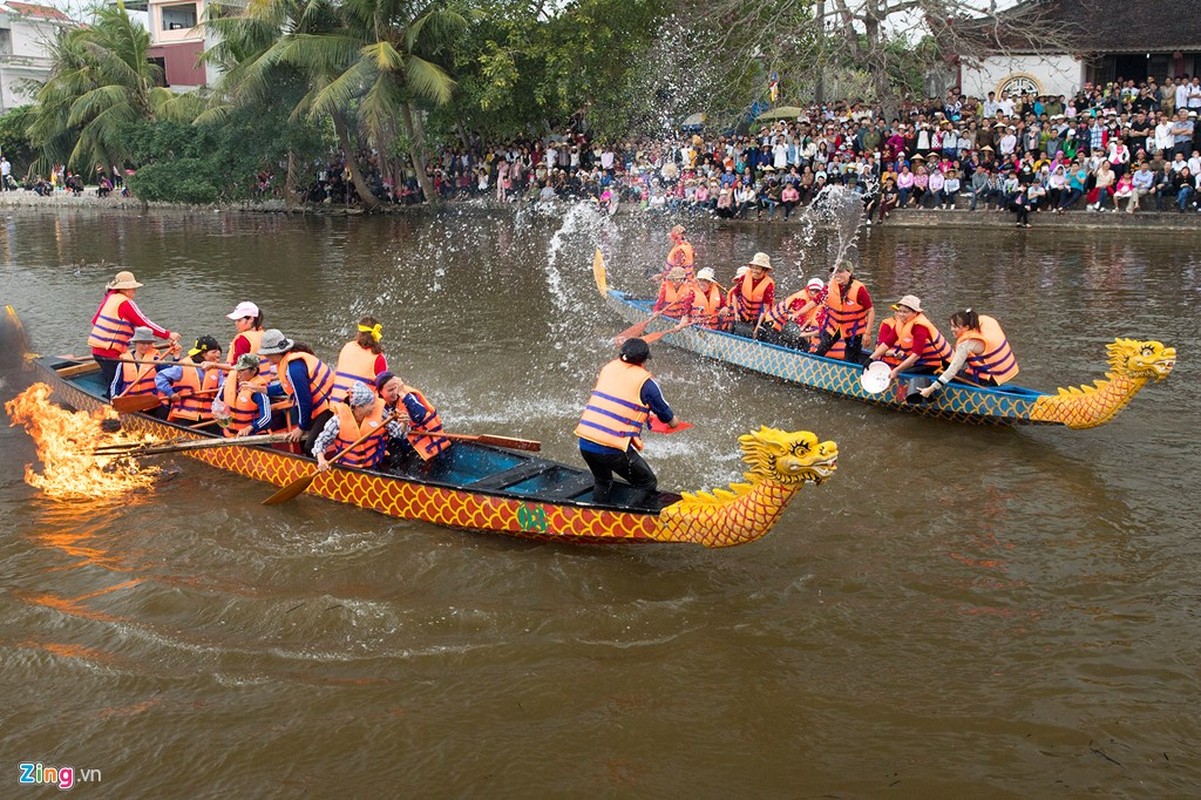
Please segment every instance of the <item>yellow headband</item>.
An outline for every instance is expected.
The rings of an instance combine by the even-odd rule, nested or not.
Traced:
[[[374,327],[368,327],[359,323],[357,327],[359,332],[370,333],[375,341],[378,342],[382,339],[382,325],[377,323]]]

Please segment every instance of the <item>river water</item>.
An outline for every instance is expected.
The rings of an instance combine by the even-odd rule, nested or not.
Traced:
[[[1021,384],[1047,389],[1101,378],[1105,344],[1117,335],[1161,339],[1180,348],[1180,363],[1168,381],[1148,387],[1114,423],[1091,431],[973,428],[874,409],[656,346],[651,365],[689,432],[650,440],[646,453],[666,489],[719,487],[739,477],[736,435],[760,424],[813,431],[840,444],[840,471],[825,486],[804,488],[777,529],[757,544],[721,551],[684,546],[584,547],[530,543],[401,521],[307,497],[276,508],[258,504],[273,489],[180,458],[157,491],[119,503],[55,503],[22,483],[33,446],[22,429],[0,428],[0,677],[0,796],[21,797],[19,762],[101,770],[76,789],[118,797],[342,796],[872,797],[1192,797],[1201,789],[1201,632],[1198,366],[1201,236],[1139,232],[880,229],[861,237],[862,275],[878,301],[916,292],[939,321],[966,304],[1002,319],[1022,364]],[[17,306],[39,353],[79,353],[104,283],[125,264],[145,283],[137,302],[156,322],[227,342],[234,331],[223,315],[244,298],[258,302],[275,325],[332,358],[364,312],[382,319],[389,360],[438,404],[449,428],[541,439],[545,456],[578,462],[571,427],[621,321],[599,303],[589,270],[594,245],[606,248],[617,287],[640,288],[644,266],[662,262],[670,221],[601,221],[589,211],[505,214],[463,207],[434,217],[292,219],[275,216],[11,212],[0,226],[1,301]],[[717,228],[695,225],[698,260],[725,279],[758,249],[771,253],[784,290],[824,271],[824,232],[774,225]],[[0,395],[11,397],[20,379],[9,374]]]

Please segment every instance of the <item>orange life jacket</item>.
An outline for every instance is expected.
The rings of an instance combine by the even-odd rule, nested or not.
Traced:
[[[649,417],[650,408],[642,403],[640,395],[643,384],[653,376],[640,365],[631,364],[615,359],[603,367],[574,433],[579,437],[603,446],[610,447],[624,452],[632,443],[636,448],[641,449],[640,434]]]
[[[802,308],[810,299],[807,289],[803,289],[790,295],[782,301],[774,303],[765,313],[765,321],[772,325],[776,331],[782,330],[785,323],[793,319],[791,308],[794,302],[800,301]],[[807,313],[807,317],[812,316],[811,312]]]
[[[249,353],[256,356],[261,345],[263,330],[249,330],[240,332],[233,337],[227,351],[228,355],[228,363],[232,365],[236,362],[235,346],[239,338],[243,338],[247,340],[250,346]],[[265,357],[259,356],[259,375],[270,379],[276,375],[275,366]]]
[[[236,437],[239,431],[253,423],[260,412],[251,388],[240,389],[236,373],[231,372],[226,377],[220,396],[230,415],[230,426],[224,429],[225,437]],[[260,374],[248,382],[265,392],[268,378]]]
[[[661,286],[658,300],[655,305],[661,310],[664,316],[676,319],[683,317],[691,310],[695,296],[693,284],[687,282],[681,283],[677,288],[672,281],[664,281]]]
[[[895,367],[911,353],[914,343],[913,328],[918,327],[925,328],[928,336],[926,345],[914,366],[941,368],[950,360],[953,348],[923,313],[917,313],[906,322],[898,325],[898,320],[894,317],[892,324],[897,337],[896,348],[906,353],[900,358],[885,356],[884,360]]]
[[[724,305],[724,298],[717,284],[711,283],[707,293],[702,291],[699,286],[695,288],[691,313],[691,318],[700,326],[707,328],[717,328],[719,323],[718,313]]]
[[[852,279],[844,296],[841,285],[835,282],[830,283],[827,299],[827,332],[841,331],[843,341],[863,333],[869,309],[858,302],[859,292],[865,286],[856,279]]]
[[[90,348],[122,352],[126,351],[134,332],[134,324],[118,317],[119,306],[130,298],[124,294],[115,290],[109,292],[102,303],[86,343]]]
[[[344,402],[352,383],[358,379],[374,390],[374,381],[376,376],[375,365],[378,355],[370,350],[362,347],[354,340],[345,344],[341,350],[335,367],[334,386],[331,399],[336,402]]]
[[[387,440],[387,428],[383,423],[385,404],[382,399],[377,398],[361,423],[356,421],[350,406],[344,402],[334,402],[332,407],[339,421],[339,430],[335,446],[338,452],[351,447],[363,434],[368,434],[367,438],[355,445],[342,456],[340,463],[346,466],[364,469],[371,469],[377,466],[384,457]]]
[[[963,331],[957,339],[957,344],[970,340],[982,341],[985,351],[980,355],[970,354],[967,360],[966,369],[970,378],[979,383],[987,383],[990,379],[997,385],[1001,385],[1013,379],[1019,372],[1018,364],[1002,328],[994,318],[984,315],[979,315],[980,329]]]
[[[212,419],[211,407],[213,398],[212,393],[201,396],[195,396],[199,392],[218,388],[220,377],[220,371],[215,369],[201,370],[194,362],[180,362],[182,377],[173,385],[174,395],[168,415],[168,421],[180,420],[194,422]]]
[[[677,266],[684,267],[687,281],[691,282],[694,277],[694,249],[692,244],[683,240],[672,247],[666,259],[666,269],[669,270]]]
[[[312,354],[292,351],[285,354],[278,366],[278,379],[284,392],[290,396],[296,395],[287,369],[291,361],[300,360],[305,364],[306,372],[309,377],[309,388],[312,399],[311,418],[315,418],[329,408],[330,398],[334,383],[333,372],[328,366]]]
[[[755,284],[751,273],[747,272],[743,277],[739,292],[741,300],[739,314],[741,320],[747,322],[757,322],[762,312],[766,293],[769,287],[774,287],[774,281],[770,276],[766,275]]]
[[[409,441],[422,459],[427,462],[451,446],[451,441],[436,434],[443,432],[443,424],[437,411],[420,390],[409,387],[410,391],[427,410],[427,417],[423,423],[412,423],[411,430],[420,432],[425,435],[410,437]]]
[[[126,388],[120,393],[119,397],[131,397],[155,394],[157,393],[155,382],[160,355],[156,352],[151,352],[144,357],[139,364],[121,362],[122,382]]]

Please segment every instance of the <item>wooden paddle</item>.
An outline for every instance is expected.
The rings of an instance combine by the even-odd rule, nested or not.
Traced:
[[[607,281],[606,270],[603,255],[600,248],[596,248],[594,257],[593,268],[594,279],[599,292],[603,298],[607,295]]]
[[[131,413],[147,411],[152,409],[165,402],[170,402],[171,398],[162,398],[157,395],[151,394],[128,397],[120,396],[113,398],[110,403],[118,413]],[[215,394],[220,389],[209,389],[185,395],[176,395],[181,399],[185,397],[203,396]]]
[[[648,344],[655,342],[667,335],[678,332],[686,328],[696,324],[696,321],[691,321],[686,323],[682,323],[672,328],[651,333],[642,337],[644,341]]]
[[[138,457],[138,458],[187,451],[238,446],[250,446],[285,442],[289,435],[284,433],[243,437],[233,437],[217,439],[205,439],[173,443],[167,442],[140,446],[125,450],[113,450],[97,448],[95,455],[116,455]]]
[[[291,482],[263,501],[262,505],[273,505],[287,502],[305,491],[312,483],[320,472],[315,469],[310,475],[302,477]],[[357,446],[375,433],[389,422],[397,418],[400,413],[395,411],[383,418],[378,428],[370,429],[357,439],[328,460],[329,465],[337,462]]]
[[[87,363],[79,364],[73,366],[56,369],[55,374],[60,377],[67,378],[90,373],[95,372],[100,370],[100,364],[94,360]]]
[[[435,433],[420,431],[411,431],[406,435],[410,438],[417,438],[423,436],[431,436],[444,438],[450,440],[475,442],[480,444],[489,445],[512,449],[537,452],[542,448],[539,441],[484,434],[457,434],[441,432]]]

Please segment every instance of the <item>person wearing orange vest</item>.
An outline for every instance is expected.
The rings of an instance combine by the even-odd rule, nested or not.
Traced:
[[[890,381],[903,371],[919,373],[933,373],[945,367],[951,356],[951,346],[922,311],[920,298],[913,295],[906,295],[891,307],[895,316],[881,323],[877,346],[869,358],[870,361],[883,360],[892,367],[889,376]]]
[[[212,408],[213,416],[217,417],[226,437],[242,437],[265,432],[271,428],[272,411],[266,391],[268,380],[266,376],[261,375],[259,357],[251,353],[243,353],[234,365],[234,373],[226,378]]]
[[[920,390],[923,397],[927,397],[944,387],[966,367],[966,380],[971,383],[986,386],[1000,386],[1013,379],[1019,372],[1018,364],[1004,332],[998,322],[990,316],[978,314],[970,308],[955,313],[950,318],[951,331],[956,338],[956,345],[953,356],[948,366],[930,386]]]
[[[383,462],[389,440],[405,438],[404,426],[395,419],[384,421],[390,414],[385,401],[363,382],[356,380],[351,383],[345,400],[332,403],[333,413],[316,439],[311,452],[316,458],[318,471],[324,472],[330,468],[329,458],[345,451],[339,462],[344,466],[361,469],[375,469]]]
[[[211,418],[211,403],[223,380],[223,372],[210,368],[221,363],[221,348],[214,337],[206,335],[198,338],[187,354],[190,360],[160,368],[155,379],[156,389],[160,395],[170,400],[170,409],[167,415],[168,421],[194,423]]]
[[[415,453],[424,462],[429,462],[451,447],[451,441],[438,435],[443,429],[441,418],[436,409],[421,391],[404,383],[402,379],[391,372],[383,372],[376,376],[375,384],[380,396],[387,406],[387,411],[400,410],[409,422],[409,435],[395,439],[389,449],[397,464],[407,460]]]
[[[245,354],[256,354],[260,346],[263,332],[264,314],[254,302],[242,301],[226,318],[234,321],[236,332],[229,346],[227,356],[229,365],[234,365]],[[260,358],[260,374],[264,376],[274,376],[274,368],[265,358]]]
[[[680,267],[674,267],[668,274],[660,286],[658,297],[652,308],[655,316],[664,316],[678,320],[687,316],[691,311],[694,299],[694,288],[692,283],[686,281],[686,274],[684,269]]]
[[[678,427],[678,422],[651,373],[643,366],[650,357],[650,347],[641,338],[632,338],[623,343],[618,357],[604,366],[574,432],[579,439],[580,452],[594,477],[593,502],[603,504],[611,502],[614,472],[625,479],[633,489],[627,506],[647,508],[657,495],[657,479],[654,472],[638,452],[642,446],[640,434],[652,413],[671,428]]]
[[[696,275],[696,281],[693,297],[692,307],[688,315],[691,322],[700,327],[715,329],[720,326],[723,318],[722,312],[726,310],[722,287],[716,283],[714,271],[707,267],[699,270]]]
[[[136,290],[144,285],[136,280],[132,272],[122,269],[106,286],[106,294],[92,320],[92,326],[87,342],[94,359],[100,367],[104,387],[108,390],[120,365],[119,358],[127,349],[135,328],[140,326],[149,328],[158,337],[176,343],[180,340],[180,333],[170,331],[149,320],[140,310],[135,302]]]
[[[132,397],[155,394],[157,390],[155,384],[156,371],[161,365],[155,343],[157,338],[149,327],[137,326],[130,342],[133,346],[132,357],[141,363],[133,363],[122,361],[110,386],[110,397]],[[125,357],[131,357],[128,350]]]
[[[334,388],[332,397],[333,401],[343,401],[352,382],[358,379],[368,385],[373,385],[377,375],[388,370],[387,361],[381,344],[382,336],[382,326],[374,317],[365,316],[357,323],[357,334],[355,339],[346,343],[341,350],[335,366]]]
[[[288,441],[294,443],[304,440],[303,452],[312,452],[314,442],[333,413],[330,404],[333,387],[333,370],[313,354],[310,349],[288,338],[279,329],[269,329],[263,333],[262,342],[257,355],[268,359],[276,368],[277,378],[268,384],[268,395],[272,400],[287,397],[292,400],[292,420],[295,426],[288,433]]]
[[[742,301],[740,291],[742,279],[749,272],[750,268],[744,265],[737,268],[730,288],[726,294],[725,307],[719,312],[722,319],[722,330],[731,330],[735,320],[741,319],[745,305]]]
[[[748,269],[740,281],[736,280],[731,290],[730,304],[736,311],[734,322],[734,333],[748,337],[753,335],[753,326],[758,324],[765,308],[769,308],[775,304],[775,283],[768,273],[773,269],[769,255],[758,251],[747,265]]]
[[[811,339],[820,335],[821,331],[818,321],[821,309],[818,299],[825,285],[821,278],[812,278],[805,288],[776,303],[765,311],[760,325],[756,328],[755,335],[767,342],[802,350],[809,350]]]
[[[849,261],[843,261],[836,266],[826,299],[826,323],[820,342],[814,350],[814,355],[827,356],[855,363],[862,363],[864,359],[863,347],[870,341],[875,318],[875,311],[870,294],[864,285],[854,277],[854,267]]]
[[[670,231],[668,236],[672,246],[666,258],[664,270],[653,280],[661,281],[667,280],[670,272],[677,267],[683,269],[685,273],[685,280],[691,283],[694,277],[694,267],[695,253],[693,245],[686,238],[686,231],[683,225],[675,225]]]

